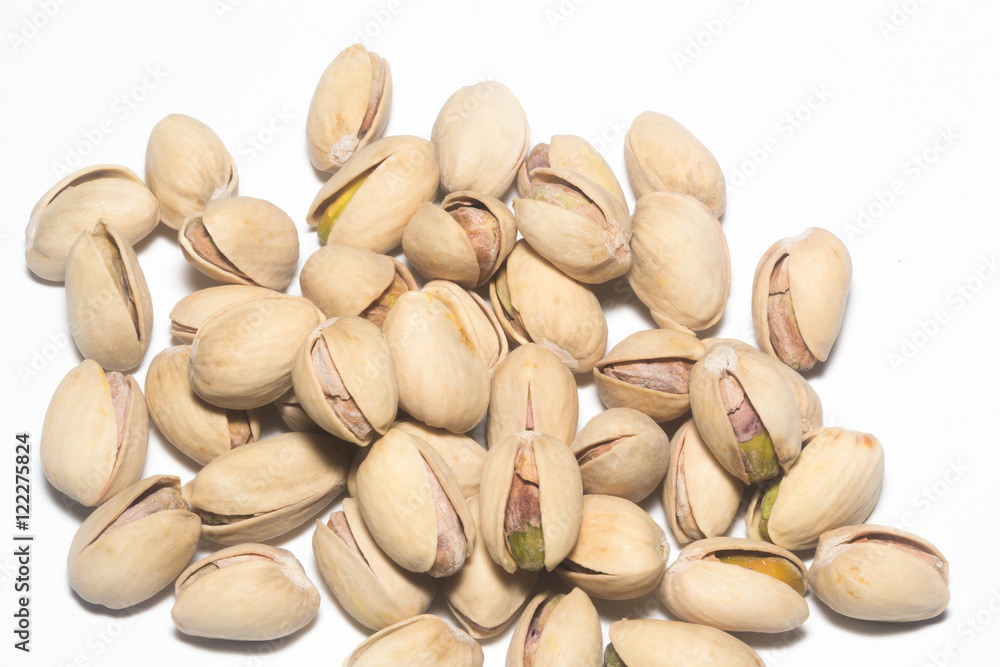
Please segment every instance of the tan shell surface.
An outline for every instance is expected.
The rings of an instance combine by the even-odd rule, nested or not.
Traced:
[[[202,289],[189,294],[178,301],[169,314],[171,321],[171,334],[178,340],[185,344],[192,343],[199,327],[211,317],[228,306],[262,296],[276,296],[275,290],[249,285],[220,285]]]
[[[549,143],[548,160],[551,168],[571,171],[582,175],[601,186],[627,210],[628,204],[618,180],[613,171],[604,158],[591,144],[579,136],[571,135],[553,135]],[[517,183],[519,196],[524,197],[530,180],[526,168],[526,163],[522,162],[518,172]]]
[[[543,629],[534,658],[534,667],[560,667],[564,665],[572,665],[582,667],[602,667],[602,633],[599,615],[592,602],[585,592],[575,587],[556,604]],[[512,635],[506,657],[505,667],[523,667],[523,651],[532,618],[539,607],[555,595],[551,592],[544,592],[535,596],[524,609]]]
[[[359,645],[344,661],[344,667],[384,667],[390,665],[434,665],[438,667],[483,667],[484,656],[481,646],[467,634],[433,615],[421,615],[401,622],[375,633]]]
[[[293,390],[290,390],[280,398],[275,400],[273,404],[279,413],[288,430],[297,432],[324,433],[323,429],[313,421],[301,406]]]
[[[482,466],[486,456],[486,450],[475,440],[467,435],[452,433],[444,429],[430,427],[416,420],[396,422],[392,428],[405,432],[422,439],[439,453],[454,474],[464,497],[468,499],[479,494],[479,490]]]
[[[656,619],[638,619],[614,621],[609,630],[609,638],[620,658],[628,665],[683,665],[687,667],[765,667],[765,663],[751,647],[729,634],[711,627],[689,623]]]
[[[411,290],[418,288],[408,269],[392,257],[377,254],[367,249],[331,242],[315,251],[306,261],[299,276],[299,281],[303,296],[310,299],[328,318],[359,315],[381,296],[398,273]]]
[[[440,301],[455,318],[472,341],[479,355],[491,376],[508,355],[509,349],[508,341],[498,320],[491,307],[476,293],[447,280],[431,280],[420,290]]]

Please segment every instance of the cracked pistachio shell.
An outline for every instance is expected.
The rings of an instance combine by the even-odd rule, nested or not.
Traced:
[[[422,439],[438,452],[452,470],[466,499],[478,495],[482,466],[486,456],[486,450],[474,439],[463,434],[455,434],[444,429],[434,428],[417,421],[404,421],[393,424],[393,429],[399,430]],[[356,470],[352,465],[352,473]]]
[[[260,424],[256,411],[227,410],[208,404],[196,395],[191,388],[189,373],[190,346],[175,346],[162,351],[153,358],[146,373],[144,388],[149,415],[161,433],[172,445],[199,464],[204,465],[223,453],[240,446],[254,442],[259,438]]]
[[[740,538],[718,537],[694,542],[683,549],[664,576],[659,588],[660,597],[671,614],[685,620],[732,632],[753,632],[776,633],[789,631],[801,625],[809,616],[808,605],[803,597],[807,588],[805,566],[794,554],[770,543]],[[759,570],[720,560],[720,554],[760,560],[760,554],[783,559],[782,575],[794,578],[792,584]]]
[[[679,428],[670,443],[669,464],[663,490],[663,503],[669,526],[679,543],[683,545],[692,541],[724,535],[729,529],[738,511],[745,487],[744,483],[725,470],[703,441],[691,418]]]
[[[761,531],[763,489],[757,489],[747,510],[746,521],[748,535],[755,539],[766,539],[784,548],[796,551],[816,547],[822,533],[844,526],[861,523],[871,514],[880,494],[884,473],[884,451],[880,442],[873,435],[836,427],[816,429],[803,436],[801,454],[777,482],[778,490],[766,524],[766,536]]]
[[[839,614],[862,620],[901,622],[917,621],[936,617],[944,611],[950,599],[948,585],[949,567],[947,559],[932,543],[914,534],[892,528],[874,525],[845,526],[822,534],[809,575],[809,582],[817,596],[828,606]]]
[[[211,404],[232,409],[250,409],[260,407],[281,397],[292,387],[291,373],[294,359],[306,337],[326,319],[308,299],[275,293],[274,296],[258,298],[234,304],[217,313],[200,327],[192,343],[190,355],[190,378],[195,393]]]
[[[437,667],[483,667],[484,656],[481,646],[467,634],[433,615],[421,615],[403,621],[379,631],[360,644],[344,661],[344,667],[384,667],[390,665],[433,665]]]
[[[71,544],[68,558],[69,584],[83,600],[113,609],[122,609],[146,600],[165,588],[179,575],[196,551],[200,535],[200,520],[188,510],[179,492],[179,479],[174,476],[156,475],[135,483],[114,495],[92,513],[78,529]]]
[[[188,567],[177,580],[175,586],[176,599],[170,614],[175,625],[184,634],[210,638],[251,641],[275,639],[289,635],[307,625],[316,615],[320,602],[320,595],[291,551],[262,544],[245,543],[220,550]]]
[[[395,418],[398,401],[396,373],[389,347],[379,328],[360,317],[342,317],[330,320],[315,329],[303,342],[293,364],[292,377],[294,392],[301,406],[313,421],[329,433],[356,445],[367,446],[375,438],[387,431]],[[332,388],[324,387],[317,373],[314,346],[320,343],[320,338],[324,342],[336,374],[343,389],[336,395],[328,393]],[[362,423],[353,428],[333,406],[344,407],[344,390],[353,405],[346,406],[346,414]]]
[[[389,116],[392,88],[391,72],[388,62],[358,43],[342,50],[323,72],[313,95],[307,118],[307,137],[310,161],[317,170],[336,172],[361,148],[382,135]]]
[[[321,243],[339,243],[362,247],[377,253],[384,253],[399,245],[406,225],[421,204],[433,200],[437,192],[438,164],[433,145],[427,140],[412,136],[393,136],[377,140],[360,149],[318,192],[308,211],[307,221],[310,226],[317,227]]]
[[[440,177],[442,187],[448,192],[470,190],[501,198],[507,192],[529,148],[529,125],[523,109],[511,91],[501,83],[494,81],[485,81],[459,89],[446,101],[433,126],[431,139],[436,149],[441,168]]]
[[[659,326],[693,332],[704,330],[718,322],[726,306],[731,280],[730,255],[725,235],[718,221],[703,204],[688,195],[672,193],[652,193],[639,199],[633,214],[632,263],[627,280],[639,298],[648,308]]]
[[[201,121],[182,114],[170,114],[157,123],[152,130],[146,147],[145,178],[147,185],[159,201],[161,220],[172,229],[179,229],[187,217],[203,210],[210,201],[235,195],[238,190],[238,173],[236,163],[216,133]]]
[[[516,225],[526,241],[541,255],[569,276],[584,283],[593,284],[603,283],[627,273],[631,264],[631,250],[629,244],[632,232],[632,225],[628,209],[598,184],[586,177],[574,172],[560,169],[538,168],[531,171],[532,185],[525,198],[514,199],[513,204]],[[562,203],[565,198],[558,195],[549,195],[561,203],[547,202],[542,194],[536,194],[534,190],[546,186],[570,189],[574,194],[571,198],[586,200]],[[593,205],[597,210],[591,212],[599,218],[599,222],[576,209],[582,203]]]
[[[304,523],[321,511],[343,491],[350,462],[350,450],[346,444],[330,436],[305,433],[285,433],[226,452],[208,464],[182,488],[184,499],[202,519],[202,535],[213,542],[224,544],[267,540],[280,536]]]
[[[65,289],[69,324],[75,343],[83,356],[96,361],[108,370],[129,370],[139,365],[148,346],[153,324],[153,310],[151,297],[144,276],[132,247],[113,226],[100,222],[90,231],[83,231],[70,249],[66,266]]]
[[[286,427],[291,431],[313,433],[324,433],[325,431],[309,417],[299,402],[292,389],[273,403]]]
[[[492,446],[509,436],[528,430],[550,434],[564,443],[571,443],[576,434],[579,406],[577,386],[573,375],[555,354],[533,343],[526,343],[516,348],[499,367],[493,377],[491,384],[487,438],[488,447]]]
[[[171,322],[171,334],[178,340],[185,344],[192,343],[199,328],[211,317],[228,306],[262,296],[276,296],[275,290],[249,285],[221,285],[202,289],[185,296],[175,305],[169,315]]]
[[[145,462],[148,439],[147,405],[134,377],[117,373],[106,373],[94,360],[86,360],[66,375],[55,390],[45,415],[40,442],[41,464],[46,477],[53,486],[83,505],[90,506],[101,504],[139,479]]]
[[[630,501],[615,496],[588,494],[583,497],[582,514],[579,535],[573,548],[555,571],[558,576],[570,585],[578,587],[593,597],[614,600],[634,599],[650,593],[659,582],[665,571],[670,548],[665,533],[643,509]]]
[[[695,424],[702,439],[725,469],[746,484],[751,483],[751,477],[721,396],[720,379],[727,373],[738,381],[769,437],[779,466],[787,471],[800,453],[802,439],[801,421],[797,403],[791,388],[771,362],[758,352],[723,344],[715,347],[693,366],[689,386],[692,413]]]
[[[29,269],[39,277],[54,281],[64,280],[67,257],[70,248],[82,232],[91,230],[98,221],[103,220],[115,227],[128,242],[133,245],[150,233],[157,225],[160,217],[159,204],[155,197],[134,172],[124,166],[101,164],[81,169],[63,178],[40,198],[31,212],[26,230],[25,258]]]
[[[541,635],[531,643],[535,644],[532,666],[537,667],[561,667],[565,665],[584,667],[602,667],[602,633],[599,615],[591,600],[583,590],[575,588],[555,602],[542,627],[535,629]],[[506,657],[505,667],[525,667],[525,647],[529,639],[532,622],[545,604],[557,596],[551,592],[543,592],[534,597],[524,609],[512,635]]]
[[[480,487],[481,529],[484,540],[493,560],[512,574],[518,568],[505,537],[505,516],[515,470],[515,457],[521,445],[532,445],[537,469],[542,538],[544,546],[544,567],[550,571],[554,570],[572,549],[579,534],[583,500],[583,493],[578,464],[566,444],[547,434],[525,431],[505,438],[489,449],[483,467]]]
[[[517,233],[513,215],[506,205],[496,198],[471,191],[459,191],[447,195],[439,206],[431,202],[423,203],[408,223],[402,238],[402,245],[405,256],[420,273],[432,279],[450,280],[468,289],[474,289],[487,283],[513,248]],[[467,229],[453,217],[453,212],[463,209],[474,209],[490,220],[489,225]]]
[[[663,114],[647,111],[639,115],[633,122],[625,138],[625,159],[628,176],[637,200],[652,192],[675,192],[692,196],[708,207],[717,219],[725,212],[727,200],[725,178],[721,168],[714,156],[694,135],[675,120]]]
[[[390,310],[382,327],[395,363],[399,393],[399,407],[415,418],[431,426],[444,428],[456,433],[468,432],[480,422],[487,411],[489,400],[489,370],[483,362],[472,336],[442,301],[425,292],[406,292]]]
[[[552,352],[574,373],[586,373],[592,370],[606,350],[608,330],[606,319],[600,303],[589,287],[567,276],[543,258],[522,240],[516,244],[504,267],[496,274],[490,285],[490,295],[492,307],[511,342],[522,344],[532,342]]]
[[[637,503],[654,491],[666,472],[669,458],[669,441],[665,432],[650,417],[634,409],[622,407],[608,409],[592,418],[576,436],[570,448],[579,463],[584,493],[616,496]]]
[[[610,644],[622,664],[630,667],[652,665],[695,667],[765,667],[765,663],[751,647],[728,633],[707,626],[690,623],[657,619],[616,620],[609,628]]]
[[[317,519],[312,545],[319,571],[340,604],[355,620],[376,631],[425,612],[433,599],[434,587],[431,579],[406,571],[397,565],[380,549],[363,521],[357,499],[345,498],[342,505],[343,520],[355,545],[350,544],[334,530],[336,513],[332,515],[327,523]]]
[[[420,290],[440,301],[455,318],[472,341],[480,357],[492,376],[498,367],[508,355],[509,347],[505,334],[491,307],[475,292],[464,289],[456,283],[444,280],[431,280]]]
[[[504,631],[514,619],[518,611],[530,595],[538,575],[537,572],[521,570],[514,573],[509,573],[492,560],[481,535],[479,525],[480,508],[478,495],[468,499],[469,510],[476,524],[476,543],[467,561],[458,573],[442,581],[442,589],[449,608],[459,622],[474,639],[482,639],[492,637]]]
[[[593,372],[599,397],[608,408],[629,407],[645,413],[658,422],[670,421],[683,415],[691,408],[687,388],[691,367],[705,355],[705,345],[693,335],[669,329],[658,329],[637,332],[620,341],[595,367]]]
[[[455,476],[441,455],[423,439],[401,430],[391,429],[384,436],[375,441],[359,465],[356,478],[357,495],[362,515],[369,530],[386,555],[406,570],[418,573],[428,572],[434,567],[442,540],[460,542],[464,535],[464,558],[468,558],[474,545],[476,533],[475,524]],[[449,527],[440,523],[438,505],[446,500],[454,511],[458,525]],[[436,494],[428,477],[428,467],[436,479],[441,495]],[[454,528],[462,534],[444,534]]]
[[[264,287],[281,291],[288,286],[297,267],[299,252],[298,234],[293,221],[286,213],[272,203],[251,197],[239,196],[209,201],[203,211],[194,213],[185,220],[178,233],[179,244],[187,261],[201,273],[220,282]]]
[[[601,154],[588,142],[579,136],[571,135],[553,135],[549,143],[536,145],[521,164],[517,176],[517,187],[519,196],[525,198],[531,181],[530,172],[534,169],[540,167],[572,171],[589,179],[602,187],[627,210],[628,204],[618,180],[613,171]]]
[[[758,263],[754,278],[752,298],[752,315],[756,338],[762,350],[794,368],[793,361],[787,354],[775,349],[768,304],[773,272],[780,261],[787,256],[788,293],[791,303],[791,314],[798,338],[814,359],[821,362],[826,360],[839,332],[846,308],[852,273],[852,264],[849,252],[843,242],[827,230],[820,228],[809,228],[800,235],[783,239],[771,246]]]

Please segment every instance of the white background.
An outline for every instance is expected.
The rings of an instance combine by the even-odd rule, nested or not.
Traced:
[[[60,164],[121,163],[142,174],[146,139],[152,126],[168,112],[192,114],[216,130],[240,164],[240,193],[268,199],[287,211],[300,226],[303,261],[319,244],[304,215],[322,180],[308,163],[304,138],[305,117],[314,87],[325,66],[345,46],[360,40],[391,63],[394,87],[389,133],[428,136],[439,107],[457,88],[487,78],[504,82],[519,97],[531,124],[532,145],[560,132],[582,135],[601,149],[626,188],[622,138],[633,118],[647,108],[674,116],[713,150],[729,180],[729,206],[722,222],[732,251],[733,282],[728,310],[713,334],[752,340],[749,309],[752,272],[761,254],[776,240],[815,225],[830,229],[849,245],[855,274],[844,328],[829,362],[810,376],[824,403],[827,423],[874,433],[885,445],[887,465],[884,489],[871,521],[908,527],[935,542],[950,559],[952,602],[946,614],[933,622],[895,626],[866,624],[838,617],[810,595],[811,617],[800,630],[784,636],[744,636],[771,665],[991,665],[1000,646],[1000,581],[997,509],[997,351],[1000,228],[995,206],[1000,5],[986,1],[863,0],[829,3],[727,0],[693,3],[572,1],[514,2],[184,0],[169,3],[15,1],[0,9],[2,79],[0,268],[4,287],[2,410],[5,470],[13,467],[13,435],[23,430],[33,434],[32,654],[13,651],[13,474],[4,474],[0,534],[0,655],[33,665],[211,664],[216,665],[338,664],[365,635],[340,609],[318,574],[310,547],[311,525],[276,542],[298,555],[324,599],[318,617],[304,632],[274,644],[239,644],[187,638],[170,624],[171,590],[123,615],[88,605],[73,595],[65,579],[65,553],[86,509],[65,501],[43,478],[36,445],[48,399],[63,375],[82,360],[68,336],[63,287],[35,279],[23,264],[23,230],[34,202],[62,175]],[[161,227],[136,247],[156,304],[153,343],[136,375],[141,384],[151,356],[170,344],[167,313],[179,297],[211,283],[186,264],[169,229]],[[614,282],[598,292],[609,308],[610,345],[653,323],[638,302]],[[145,474],[172,473],[189,480],[197,469],[152,430]],[[663,617],[655,600],[599,605],[604,623],[632,613]],[[581,425],[601,409],[591,380],[581,379]],[[510,631],[485,644],[488,664],[501,665]],[[658,491],[643,505],[664,526]],[[440,595],[431,610],[451,619]],[[273,413],[266,410],[269,434],[279,430]]]

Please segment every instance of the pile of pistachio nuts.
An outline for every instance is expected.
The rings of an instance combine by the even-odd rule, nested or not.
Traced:
[[[697,337],[720,320],[731,283],[729,250],[720,220],[727,206],[724,176],[712,153],[678,122],[657,112],[639,114],[624,140],[628,178],[638,202],[631,213],[615,173],[589,142],[568,134],[531,146],[526,115],[509,89],[493,80],[462,88],[445,101],[428,140],[412,136],[383,137],[393,89],[388,62],[356,44],[340,53],[320,77],[307,119],[308,154],[316,169],[332,172],[305,214],[320,241],[298,276],[302,297],[286,294],[299,262],[298,231],[291,216],[267,201],[237,194],[237,165],[217,135],[197,119],[170,114],[151,130],[143,180],[125,166],[95,165],[64,178],[38,201],[27,228],[26,264],[40,277],[65,284],[69,324],[83,361],[59,383],[46,413],[40,444],[43,469],[53,488],[94,511],[81,525],[68,552],[68,582],[80,598],[115,610],[135,605],[174,584],[173,623],[185,634],[230,640],[269,640],[289,635],[311,623],[322,597],[295,555],[276,545],[292,529],[314,520],[313,557],[337,605],[374,633],[348,656],[343,665],[483,665],[480,643],[515,624],[506,659],[513,666],[764,665],[755,651],[728,632],[784,633],[807,621],[807,592],[840,615],[879,622],[908,622],[938,616],[949,602],[947,560],[928,540],[896,529],[864,524],[879,498],[884,472],[884,447],[870,434],[824,425],[820,398],[801,374],[829,357],[845,313],[852,271],[848,250],[831,232],[816,228],[774,243],[759,261],[753,285],[752,314],[758,348],[737,340]],[[195,269],[221,284],[183,297],[168,315],[177,346],[158,352],[146,368],[144,389],[129,372],[143,364],[153,325],[153,302],[133,245],[162,223],[177,231],[179,250]],[[593,285],[624,279],[660,328],[633,333],[607,351],[608,326]],[[144,474],[150,417],[165,440],[202,467],[192,479]],[[655,593],[675,621],[633,618],[612,623],[606,644],[594,600],[629,600]],[[577,374],[591,374],[605,410],[579,429]],[[273,404],[290,431],[261,441],[259,412]],[[638,504],[660,488],[669,527],[660,526]],[[425,613],[438,589],[454,617],[448,621]],[[746,498],[745,537],[725,537]],[[535,586],[542,569],[556,574],[554,591]],[[682,549],[668,568],[667,527]],[[219,550],[191,563],[201,541]],[[485,443],[467,436],[486,419]],[[502,199],[516,181],[512,210]],[[816,550],[809,568],[796,554]],[[401,246],[406,263],[385,254]],[[339,511],[328,507],[347,489]]]

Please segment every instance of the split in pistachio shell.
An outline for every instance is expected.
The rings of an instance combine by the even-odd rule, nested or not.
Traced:
[[[495,313],[477,293],[464,289],[457,284],[446,280],[431,280],[420,291],[433,297],[442,304],[455,319],[472,342],[491,376],[508,355],[509,347],[507,339]]]
[[[200,326],[212,316],[230,305],[262,296],[272,296],[276,294],[274,290],[250,285],[220,285],[199,290],[184,297],[175,305],[169,315],[171,322],[171,334],[184,344],[191,344]]]
[[[70,248],[82,232],[92,230],[98,221],[103,220],[117,229],[128,243],[133,245],[150,233],[157,225],[160,217],[159,204],[155,197],[134,172],[124,166],[101,164],[81,169],[63,178],[40,198],[31,212],[26,230],[25,260],[30,270],[44,280],[63,281]]]
[[[341,51],[322,74],[313,95],[307,118],[307,136],[310,160],[316,169],[334,172],[341,168],[358,150],[382,135],[389,115],[392,87],[391,71],[388,62],[358,43]]]
[[[582,667],[601,667],[602,632],[598,613],[587,594],[578,587],[567,594],[541,593],[534,597],[524,609],[512,635],[508,649],[505,663],[507,667],[560,667],[564,665],[572,665]]]
[[[344,661],[344,667],[384,667],[390,665],[433,665],[437,667],[482,667],[484,663],[484,654],[481,646],[467,634],[433,615],[421,615],[400,622],[377,632],[360,644]]]
[[[66,300],[71,333],[82,355],[97,362],[108,370],[129,370],[139,365],[149,343],[153,321],[152,300],[143,274],[133,249],[114,227],[101,221],[92,230],[81,233],[70,249],[66,265]]]
[[[610,642],[605,653],[605,667],[643,667],[647,665],[683,665],[687,667],[765,667],[765,663],[751,647],[727,633],[708,626],[682,622],[656,619],[637,619],[614,621],[609,630]]]
[[[132,376],[116,372],[106,372],[94,360],[86,360],[66,375],[55,390],[45,415],[40,442],[41,464],[46,477],[54,487],[76,501],[87,506],[99,505],[140,479],[145,461],[148,441],[148,427],[146,403],[138,384]]]
[[[176,599],[170,614],[175,625],[184,634],[210,638],[249,641],[271,640],[290,635],[307,625],[317,614],[321,597],[292,552],[267,545],[247,543],[223,549],[191,565],[177,579],[175,586]]]
[[[628,205],[621,187],[612,169],[598,151],[589,143],[581,137],[572,135],[554,135],[549,143],[541,143],[534,146],[520,166],[517,177],[518,195],[524,199],[532,182],[531,172],[537,168],[567,170],[584,176],[602,187],[627,210]]]
[[[452,433],[444,429],[430,427],[416,420],[397,422],[391,427],[420,438],[437,451],[454,473],[464,498],[468,499],[479,494],[479,490],[482,466],[487,452],[476,440],[466,435]],[[352,465],[352,472],[356,467]],[[349,488],[351,483],[349,476]]]
[[[312,433],[324,433],[324,429],[314,422],[305,411],[295,395],[292,389],[273,403],[278,412],[289,431]]]
[[[165,224],[174,229],[179,229],[186,218],[205,209],[210,201],[235,195],[238,190],[238,173],[236,163],[216,133],[200,121],[182,114],[170,114],[157,123],[152,130],[146,147],[145,174],[146,184],[159,201],[161,218]]]
[[[839,614],[862,620],[897,622],[919,621],[935,617],[944,611],[950,599],[948,586],[949,564],[941,551],[928,541],[914,534],[888,527],[873,525],[844,526],[822,535],[809,574],[809,582],[817,596],[828,606]]]
[[[189,510],[180,495],[178,477],[157,475],[132,484],[113,496],[98,508],[83,522],[73,539],[68,556],[69,583],[76,593],[89,602],[115,609],[122,609],[146,600],[169,585],[185,567],[195,553],[200,535],[200,521]]]

